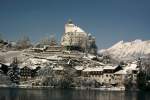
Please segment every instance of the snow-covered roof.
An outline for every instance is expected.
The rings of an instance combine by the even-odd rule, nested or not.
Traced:
[[[65,69],[61,66],[57,66],[59,67],[54,67],[53,70],[61,70]]]
[[[72,23],[67,23],[66,26],[67,29],[71,27],[73,28],[70,30],[65,30],[65,33],[71,32],[84,33],[85,33],[85,31],[76,25]],[[68,28],[68,26],[69,26],[69,27]]]
[[[105,66],[102,68],[105,70],[110,70],[108,69],[113,70],[115,69],[119,66],[114,66],[109,65]]]
[[[43,67],[47,66],[48,63],[49,65],[49,61],[45,59],[41,59],[33,58],[29,58],[29,59],[23,62],[20,66],[27,66],[35,68],[33,67],[38,66]]]
[[[12,64],[10,63],[4,63],[4,65],[10,66]]]
[[[115,74],[119,74],[117,75],[123,74],[127,74],[126,70],[121,70],[114,73]]]
[[[45,59],[49,60],[61,60],[63,58],[61,58],[56,55],[52,56],[50,56]]]
[[[27,67],[31,69],[35,69],[39,66],[35,65],[31,65],[33,66],[26,66]],[[24,68],[25,66],[19,66],[19,68]]]
[[[137,70],[137,64],[133,63],[131,64],[130,64],[127,66],[126,66],[125,70]]]
[[[103,68],[97,67],[99,68],[95,67],[93,68],[87,68],[83,70],[83,72],[96,71],[103,71]]]
[[[7,66],[11,64],[9,63],[1,63],[0,61],[0,65],[7,65]]]
[[[87,56],[83,56],[83,58],[90,59],[92,59],[96,57],[95,55],[89,54]]]
[[[31,48],[31,50],[40,50],[42,51],[46,48],[39,48],[35,47],[37,48]]]
[[[75,69],[78,70],[83,70],[83,66],[75,66]]]

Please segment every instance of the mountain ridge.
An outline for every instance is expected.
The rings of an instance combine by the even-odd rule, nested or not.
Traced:
[[[123,40],[118,42],[109,48],[107,49],[103,49],[98,51],[98,54],[102,54],[111,56],[113,59],[120,60],[134,60],[140,57],[150,54],[150,40],[143,41],[139,39],[136,39],[136,40],[129,42],[124,42]]]

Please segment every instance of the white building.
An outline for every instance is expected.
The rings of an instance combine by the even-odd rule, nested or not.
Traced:
[[[96,48],[95,42],[95,38],[86,32],[81,28],[74,24],[73,23],[70,19],[65,25],[65,31],[61,39],[61,45],[64,47],[70,46],[80,48],[84,50],[86,49],[91,49],[92,52],[96,52],[98,51],[94,51],[91,47],[95,48],[93,47],[95,46]],[[89,51],[91,50],[87,50]]]
[[[61,45],[66,46],[78,46],[82,40],[87,38],[88,34],[82,29],[74,24],[73,24],[71,20],[69,20],[65,25],[65,31],[61,41]]]
[[[95,79],[97,82],[102,83],[103,83],[103,70],[102,66],[98,66],[100,67],[87,68],[82,71],[82,75],[85,77],[92,78],[90,79]]]

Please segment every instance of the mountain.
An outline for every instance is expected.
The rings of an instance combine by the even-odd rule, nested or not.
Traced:
[[[150,54],[150,40],[146,41],[138,40],[134,40],[136,41],[127,42],[121,41],[117,43],[111,47],[107,49],[100,50],[98,53],[104,55],[108,55],[114,59],[121,61],[124,60],[134,60],[140,57]]]

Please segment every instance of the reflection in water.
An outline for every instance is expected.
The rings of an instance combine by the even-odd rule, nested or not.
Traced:
[[[150,92],[115,92],[107,91],[89,90],[74,90],[68,89],[64,90],[60,89],[7,89],[1,88],[0,91],[0,100],[149,100],[150,96]]]

